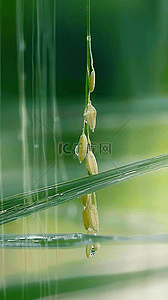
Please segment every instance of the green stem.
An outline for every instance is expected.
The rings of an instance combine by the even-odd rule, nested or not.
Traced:
[[[86,0],[86,4],[87,16],[87,36],[90,36],[90,0]]]
[[[87,67],[86,72],[86,78],[85,95],[85,108],[87,105],[88,101],[89,85],[90,68],[90,37],[91,39],[90,32],[90,0],[86,0],[86,11],[87,27],[87,38],[86,36],[87,44],[87,58],[86,69]]]

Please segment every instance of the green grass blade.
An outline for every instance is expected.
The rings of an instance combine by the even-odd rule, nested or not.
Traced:
[[[148,236],[147,235],[143,236],[121,236],[95,235],[91,235],[79,233],[70,233],[66,234],[46,234],[40,235],[42,234],[36,235],[31,234],[23,235],[19,235],[7,234],[0,237],[0,248],[47,248],[63,248],[72,247],[72,248],[86,245],[91,244],[108,242],[113,243],[142,243],[152,242],[153,243],[168,243],[168,234],[163,234]]]
[[[93,299],[99,298],[97,295],[101,289],[104,291],[103,296],[105,295],[105,291],[111,289],[111,294],[116,288],[116,291],[123,288],[137,285],[137,283],[141,284],[150,283],[153,279],[155,283],[159,278],[159,283],[161,279],[167,280],[168,276],[168,270],[167,266],[162,268],[155,268],[144,270],[139,270],[131,272],[117,273],[112,269],[110,274],[103,274],[93,275],[95,274],[85,276],[71,277],[51,279],[49,282],[50,286],[50,290],[44,288],[46,285],[46,280],[41,280],[40,285],[38,281],[31,281],[26,283],[26,294],[22,292],[23,288],[22,277],[18,275],[17,282],[15,276],[10,276],[10,283],[6,291],[6,299],[20,299],[24,300],[45,299],[55,299],[62,298],[61,296],[63,293],[64,299],[68,299],[69,293],[74,293],[78,292],[79,298],[84,299],[82,295],[87,295],[86,300],[87,298],[92,299],[89,294],[93,295]],[[2,286],[0,289],[0,299],[4,299],[4,292]],[[58,286],[57,293],[56,292],[56,286]],[[67,294],[67,298],[65,298],[65,294]]]
[[[1,200],[0,213],[0,225],[14,220],[21,217],[55,206],[72,199],[77,198],[83,195],[96,191],[103,189],[109,186],[137,176],[141,175],[157,170],[164,168],[168,166],[168,154],[140,161],[127,165],[117,168],[112,169],[95,175],[77,179],[59,184],[50,186],[26,193],[23,193],[12,196]],[[46,199],[46,190],[49,196]]]

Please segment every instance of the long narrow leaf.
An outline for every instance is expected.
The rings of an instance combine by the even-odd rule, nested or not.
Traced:
[[[35,235],[31,234],[25,235],[19,235],[7,234],[0,237],[0,247],[3,248],[58,248],[56,247],[63,248],[72,247],[72,248],[86,245],[90,244],[99,243],[109,242],[114,243],[142,243],[146,242],[161,243],[168,243],[168,234],[163,234],[148,236],[147,235],[143,236],[132,236],[134,237],[121,236],[95,235],[91,235],[79,233],[71,233],[69,234],[51,234]]]
[[[23,217],[32,213],[34,213],[62,203],[89,193],[103,189],[111,185],[121,182],[130,178],[148,173],[157,170],[164,168],[168,166],[168,154],[152,158],[137,162],[117,168],[106,171],[95,175],[77,179],[67,182],[55,185],[50,186],[36,190],[25,193],[18,194],[1,200],[0,213],[0,224],[6,223],[14,220],[20,217]]]

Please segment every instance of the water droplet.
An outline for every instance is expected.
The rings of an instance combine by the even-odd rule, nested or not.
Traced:
[[[34,144],[34,148],[37,148],[35,149],[39,148],[39,144]]]
[[[59,122],[59,117],[55,117],[54,120],[55,122]]]
[[[83,115],[84,117],[87,116],[87,107],[84,111]]]
[[[18,133],[18,139],[19,141],[23,141],[22,135],[20,131]]]
[[[20,79],[23,81],[25,81],[25,74],[23,73],[20,74]]]
[[[78,157],[78,152],[79,154],[78,149],[79,151],[78,143],[75,148],[75,153]]]
[[[21,40],[19,47],[20,45],[20,51],[25,51],[26,49],[26,45],[23,39],[22,42]]]

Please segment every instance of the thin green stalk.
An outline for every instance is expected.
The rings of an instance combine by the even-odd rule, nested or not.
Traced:
[[[90,32],[90,0],[86,0],[86,8],[87,14],[86,12],[87,30],[87,38],[86,36],[87,44],[87,57],[86,68],[87,66],[86,74],[86,78],[85,95],[85,108],[87,105],[88,101],[89,85],[90,68],[90,41],[91,37]]]
[[[90,41],[91,37],[90,32],[90,0],[86,0],[86,17],[87,33],[86,40],[87,44],[86,45],[87,49],[86,58],[86,76],[85,93],[85,110],[86,108],[88,103],[89,87],[90,69]],[[85,123],[85,132],[86,136],[88,136],[89,128],[87,123]],[[88,174],[89,176],[89,172],[87,172]]]
[[[88,37],[90,37],[90,0],[86,0],[86,15],[87,31],[86,41],[87,43],[87,47],[86,64],[86,76],[85,93],[85,108],[86,108],[88,101],[89,84],[90,67],[90,59],[89,42]],[[85,134],[87,135],[88,128],[88,124],[86,122],[85,124]]]
[[[127,165],[109,170],[92,176],[88,176],[59,184],[50,186],[33,191],[19,194],[4,199],[0,203],[0,224],[7,223],[30,214],[41,211],[48,208],[52,207],[81,196],[103,189],[112,185],[137,176],[149,173],[153,171],[168,167],[168,154],[167,154],[147,159],[140,161]],[[48,196],[46,199],[46,190],[48,192]]]

